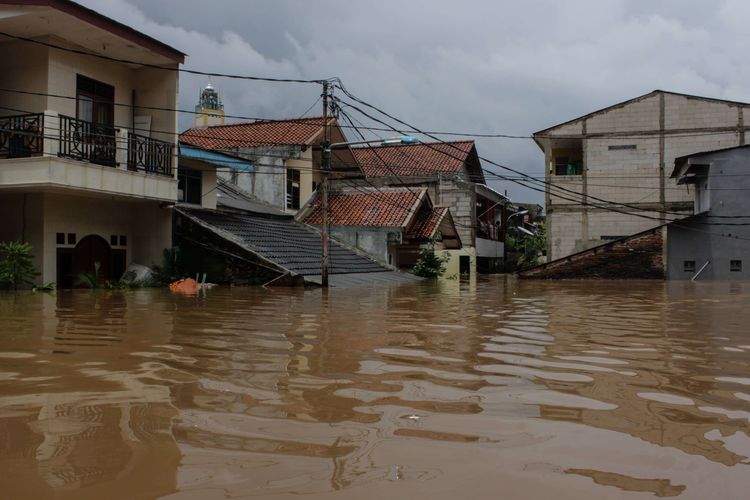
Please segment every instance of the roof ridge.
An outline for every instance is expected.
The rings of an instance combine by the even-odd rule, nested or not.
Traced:
[[[415,143],[370,145],[354,146],[349,149],[360,151],[361,150],[387,148],[408,147],[440,145],[447,144],[445,145],[460,144],[475,144],[474,139],[466,139],[466,140],[438,141],[425,142],[421,141]]]
[[[282,123],[306,121],[323,120],[322,115],[317,117],[290,118],[274,119],[269,118],[267,119],[258,119],[238,122],[236,123],[230,123],[219,125],[215,125],[204,127],[189,127],[184,133],[191,130],[198,130],[217,129],[260,124],[277,123]]]

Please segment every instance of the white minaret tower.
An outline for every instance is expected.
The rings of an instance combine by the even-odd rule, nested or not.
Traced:
[[[195,127],[202,128],[220,125],[224,125],[225,121],[223,105],[220,97],[209,79],[205,88],[200,91],[199,98],[199,102],[195,109],[196,113],[195,118]]]

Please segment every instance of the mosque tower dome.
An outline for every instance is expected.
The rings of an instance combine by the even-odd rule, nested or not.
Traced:
[[[208,84],[199,92],[199,101],[195,108],[196,113],[195,118],[195,127],[207,127],[211,126],[224,125],[225,121],[223,104],[221,98],[209,79]]]

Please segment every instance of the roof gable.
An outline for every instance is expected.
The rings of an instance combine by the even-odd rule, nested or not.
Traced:
[[[742,102],[694,95],[657,89],[637,97],[626,100],[586,114],[547,128],[534,133],[533,135],[536,139],[537,136],[544,135],[556,129],[579,122],[586,119],[597,115],[604,114],[610,111],[624,107],[630,104],[644,100],[661,94],[666,95],[670,95],[684,97],[690,99],[694,99],[737,106],[738,105],[750,105],[750,104]]]

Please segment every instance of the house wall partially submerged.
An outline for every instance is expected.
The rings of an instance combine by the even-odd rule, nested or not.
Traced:
[[[669,226],[668,265],[667,275],[668,279],[690,279],[700,271],[697,280],[750,280],[750,226],[745,225],[750,221],[750,198],[746,195],[750,189],[748,170],[750,166],[750,146],[698,155],[694,163],[708,166],[707,176],[700,177],[699,186],[702,197],[702,214]]]

